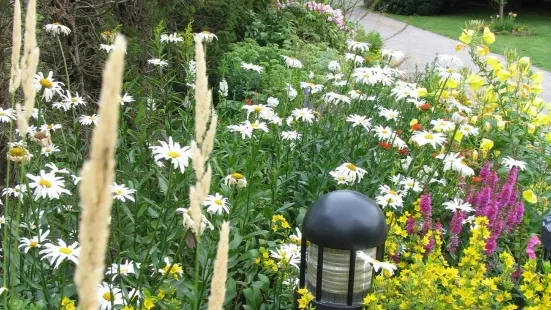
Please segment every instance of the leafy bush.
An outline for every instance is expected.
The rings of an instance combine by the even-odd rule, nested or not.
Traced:
[[[434,15],[453,8],[455,4],[456,0],[364,0],[366,4],[369,8],[373,3],[373,1],[377,1],[376,9],[383,12],[404,15]]]

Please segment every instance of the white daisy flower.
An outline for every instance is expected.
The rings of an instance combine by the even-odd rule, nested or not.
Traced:
[[[285,140],[297,140],[301,138],[302,136],[302,135],[295,131],[283,131],[281,134],[282,139]]]
[[[42,246],[41,243],[44,242],[48,241],[47,238],[50,232],[49,230],[44,231],[40,230],[38,235],[31,238],[20,238],[20,243],[18,247],[20,249],[26,254],[31,249],[38,248]]]
[[[169,161],[173,164],[174,168],[179,168],[182,174],[185,170],[185,169],[189,164],[190,159],[193,155],[191,148],[188,146],[180,147],[180,143],[174,143],[172,137],[169,137],[168,145],[165,141],[158,141],[162,146],[154,146],[150,147],[154,156],[155,161],[165,160]]]
[[[469,124],[465,124],[460,126],[459,131],[465,135],[466,136],[473,136],[478,135],[479,131],[478,128],[476,128],[472,126]]]
[[[124,260],[126,261],[119,263],[121,264],[114,263],[110,266],[112,267],[107,268],[106,275],[112,275],[112,279],[114,280],[119,275],[124,277],[125,276],[136,273],[136,269],[139,269],[141,264],[140,263],[136,263],[130,260]]]
[[[201,42],[205,43],[209,43],[213,41],[214,39],[218,40],[217,36],[209,31],[204,30],[199,33],[194,34],[194,36],[199,38]]]
[[[372,265],[375,272],[377,272],[381,269],[388,271],[390,275],[393,275],[395,270],[397,270],[397,266],[391,263],[385,262],[381,262],[370,256],[366,253],[362,251],[357,251],[356,255],[360,260],[364,261],[364,264],[368,264]]]
[[[50,123],[52,124],[44,124],[39,127],[40,131],[45,132],[55,131],[62,128],[62,125],[60,124],[56,124]]]
[[[80,96],[79,95],[77,91],[73,97],[67,89],[65,96],[64,94],[62,97],[64,102],[65,102],[71,107],[82,106],[86,105],[86,103],[84,99]]]
[[[26,185],[16,185],[12,188],[8,187],[3,189],[2,192],[2,196],[6,196],[11,197],[23,199],[24,193],[26,193],[27,189]]]
[[[346,173],[347,172],[342,169],[337,169],[333,171],[330,171],[329,173],[337,183],[338,184],[348,184],[352,183],[350,175]]]
[[[48,24],[44,26],[44,29],[48,32],[52,33],[53,35],[57,35],[62,34],[67,36],[68,35],[71,33],[71,29],[66,26],[59,24],[61,23],[56,22],[52,24]]]
[[[78,247],[78,242],[68,245],[62,240],[58,238],[58,245],[52,243],[48,243],[43,245],[43,249],[38,253],[42,255],[46,254],[40,258],[43,260],[48,260],[55,270],[57,269],[62,262],[66,260],[72,261],[76,265],[78,265],[78,258],[80,250]]]
[[[455,124],[453,122],[441,119],[436,119],[438,120],[431,120],[430,123],[433,127],[433,130],[437,132],[444,132],[444,133],[454,129],[455,128]]]
[[[273,108],[277,107],[279,104],[279,99],[278,99],[274,97],[269,97],[267,100],[266,106]]]
[[[269,131],[267,126],[266,123],[262,122],[259,122],[257,119],[256,121],[252,123],[247,120],[244,122],[244,126],[252,128],[254,130],[261,130],[265,132],[267,132]]]
[[[64,181],[61,177],[57,177],[54,173],[47,173],[43,170],[41,170],[39,175],[27,174],[27,177],[33,181],[29,183],[29,187],[34,190],[34,199],[37,200],[40,198],[59,199],[62,194],[72,195],[68,190],[64,188]]]
[[[269,119],[269,123],[272,124],[276,124],[277,126],[281,126],[283,121],[283,119],[277,115],[275,114]]]
[[[297,68],[299,69],[303,67],[302,63],[297,59],[296,58],[283,55],[280,56],[282,56],[284,60],[286,65],[290,68]]]
[[[340,73],[332,74],[334,73],[328,73],[326,76],[326,80],[330,81],[333,80],[337,80],[335,81],[342,80],[344,78],[344,74]]]
[[[308,89],[310,92],[310,94],[314,94],[322,91],[323,89],[323,85],[319,84],[316,84],[308,82],[300,82],[300,87],[306,91]]]
[[[191,209],[181,208],[177,208],[176,211],[178,213],[182,213],[183,215],[183,221],[184,227],[185,227],[194,231],[195,227],[195,223],[192,218],[191,213],[192,215]],[[206,228],[210,228],[208,229],[213,231],[214,227],[211,222],[207,220],[206,216],[202,216],[202,221],[200,227],[201,233],[203,233]]]
[[[220,194],[219,193],[215,193],[215,195],[207,195],[207,196],[204,201],[202,205],[207,207],[207,212],[211,214],[216,214],[221,215],[224,211],[229,214],[228,200],[229,199],[224,197]]]
[[[287,96],[291,101],[295,99],[298,94],[298,92],[293,88],[291,84],[287,83],[286,84]]]
[[[164,67],[168,66],[168,62],[166,60],[162,60],[157,58],[152,58],[154,59],[149,59],[148,62],[149,64],[160,67]]]
[[[55,94],[63,96],[63,92],[62,87],[64,85],[62,82],[58,82],[53,79],[53,73],[51,70],[46,77],[42,72],[40,72],[34,76],[33,83],[36,90],[37,91],[43,90],[43,94],[42,98],[47,102],[50,102]]]
[[[375,133],[375,136],[380,140],[390,140],[392,137],[394,133],[392,129],[391,128],[387,126],[385,127],[378,125],[371,130]]]
[[[342,173],[346,176],[345,180],[350,183],[360,182],[363,178],[366,172],[367,171],[363,169],[359,167],[358,167],[351,163],[343,163],[343,164],[336,168],[335,170],[338,174]]]
[[[60,169],[53,163],[49,163],[44,166],[50,169],[50,173],[54,173],[54,174],[58,173],[65,174],[69,174],[70,172],[65,168]]]
[[[352,40],[353,39],[348,39],[346,43],[347,43],[347,47],[349,51],[359,53],[363,53],[367,51],[369,51],[369,43],[364,42],[360,42]]]
[[[124,303],[122,291],[118,288],[113,287],[108,284],[104,282],[99,285],[98,292],[98,302],[100,310],[109,310],[114,309],[112,305],[118,306],[122,306]],[[114,308],[118,309],[119,307]]]
[[[412,135],[412,140],[418,144],[420,146],[427,145],[425,144],[430,144],[433,148],[437,149],[437,145],[442,146],[446,141],[446,140],[445,136],[441,133],[436,133],[425,131],[417,131]]]
[[[183,41],[184,39],[184,38],[180,36],[175,32],[176,33],[168,34],[161,34],[160,41],[162,43],[167,43],[165,42],[174,43],[178,43]]]
[[[366,118],[368,117],[360,115],[356,114],[353,114],[349,116],[348,116],[346,120],[348,122],[352,123],[352,127],[360,126],[360,125],[367,130],[369,130],[372,126],[371,122],[371,118]]]
[[[99,47],[100,50],[104,50],[105,52],[110,53],[114,48],[115,50],[115,45],[104,44],[100,44]]]
[[[443,153],[435,157],[438,159],[442,159],[444,162],[444,171],[452,170],[460,173],[464,177],[466,177],[474,175],[474,170],[466,165],[464,161],[464,157],[459,153],[450,152],[447,156]]]
[[[381,108],[379,114],[379,116],[381,116],[385,118],[387,120],[392,120],[397,121],[397,120],[400,115],[399,111],[394,109],[391,109]]]
[[[8,123],[16,119],[16,116],[13,110],[9,108],[8,109],[4,109],[0,107],[0,123]]]
[[[325,94],[324,94],[322,98],[327,104],[331,103],[335,104],[344,103],[350,104],[351,102],[351,98],[347,96],[343,95],[334,92],[330,92]]]
[[[97,125],[99,121],[99,115],[95,114],[91,115],[81,115],[79,119],[79,123],[82,125],[93,125],[91,124]]]
[[[239,188],[242,188],[247,186],[247,181],[246,179],[242,174],[238,173],[233,173],[225,177],[224,181],[227,187],[228,186],[235,185]]]
[[[126,203],[126,199],[131,200],[129,201],[135,202],[135,199],[131,195],[137,191],[134,189],[127,188],[124,184],[117,184],[115,181],[112,185],[111,191],[114,195],[113,196],[114,199],[119,200]]]
[[[400,62],[405,56],[405,54],[401,51],[396,50],[392,49],[383,49],[382,48],[381,53],[384,59],[395,62]]]
[[[379,187],[379,189],[381,193],[380,195],[376,197],[376,202],[383,207],[383,208],[388,206],[393,208],[396,209],[403,206],[403,200],[401,195],[397,192],[393,190],[388,186],[387,185],[383,185]]]
[[[282,244],[278,249],[274,250],[270,250],[270,256],[278,261],[278,267],[292,266],[298,270],[300,262],[300,251],[297,245],[293,244]]]
[[[241,64],[241,68],[252,71],[257,71],[255,72],[261,73],[263,71],[263,67],[261,66],[248,63],[242,62]]]
[[[516,160],[509,156],[505,158],[504,158],[502,162],[502,163],[506,168],[511,169],[514,167],[518,167],[521,171],[524,171],[526,169],[526,165],[527,163],[522,161]]]
[[[350,61],[354,62],[356,66],[361,66],[364,62],[365,59],[359,55],[357,55],[350,53],[345,53],[345,59],[346,61]]]
[[[243,139],[252,137],[253,128],[250,126],[246,126],[246,125],[242,123],[243,124],[233,125],[229,125],[228,128],[231,132],[236,132],[241,133],[241,135]]]
[[[354,100],[364,101],[367,100],[368,96],[367,95],[362,93],[361,91],[357,90],[352,90],[348,92],[348,96]]]
[[[423,189],[418,181],[417,182],[412,178],[408,177],[401,181],[399,184],[403,186],[403,190],[406,192],[409,192],[407,191],[411,190],[415,192],[421,192]]]
[[[305,108],[301,108],[299,109],[295,109],[292,111],[292,115],[294,119],[297,119],[307,123],[311,123],[315,120],[315,116],[312,109]]]
[[[346,86],[349,83],[345,80],[336,80],[334,81],[333,81],[332,85],[338,87]]]
[[[272,108],[265,105],[259,104],[257,105],[245,105],[241,108],[247,110],[247,119],[249,119],[250,113],[254,113],[260,118],[268,120],[272,118],[274,114],[274,112]]]
[[[333,61],[329,61],[328,66],[328,70],[334,72],[340,72],[341,68],[341,67],[338,61],[332,60]]]
[[[123,107],[126,103],[130,103],[135,101],[134,98],[126,93],[121,97],[119,94],[119,102]]]
[[[398,100],[412,98],[418,98],[419,96],[418,97],[417,85],[413,83],[408,83],[400,81],[398,81],[395,85],[391,92],[394,97]]]
[[[51,145],[42,147],[41,152],[41,154],[47,157],[48,157],[52,154],[58,152],[60,152],[60,150],[56,145],[52,144]]]
[[[456,210],[468,212],[472,212],[475,210],[471,207],[471,203],[465,202],[461,199],[459,198],[455,198],[451,201],[449,201],[442,204],[444,205],[446,210],[456,211]]]

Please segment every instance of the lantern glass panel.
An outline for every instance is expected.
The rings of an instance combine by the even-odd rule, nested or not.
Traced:
[[[324,248],[323,258],[322,289],[321,301],[339,304],[347,304],[349,270],[350,268],[350,250],[340,250]],[[373,268],[371,264],[367,264],[360,260],[356,260],[355,266],[353,304],[361,304],[371,285]],[[307,261],[306,284],[308,290],[315,295],[316,291],[317,268],[318,256],[318,246],[314,244],[310,244],[307,253]],[[360,251],[374,258],[376,254],[376,247]]]

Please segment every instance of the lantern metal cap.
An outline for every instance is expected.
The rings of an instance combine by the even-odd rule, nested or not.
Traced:
[[[361,250],[380,246],[384,244],[387,236],[387,227],[384,215],[381,210],[375,202],[359,192],[348,190],[339,190],[327,194],[318,199],[306,214],[303,222],[302,233],[305,239],[317,245],[329,248],[343,250]]]

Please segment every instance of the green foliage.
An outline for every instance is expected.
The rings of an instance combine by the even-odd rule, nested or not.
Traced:
[[[448,11],[454,7],[456,0],[365,0],[366,5],[368,6],[372,5],[374,1],[377,1],[376,9],[383,12],[404,15],[434,15],[444,11]]]

